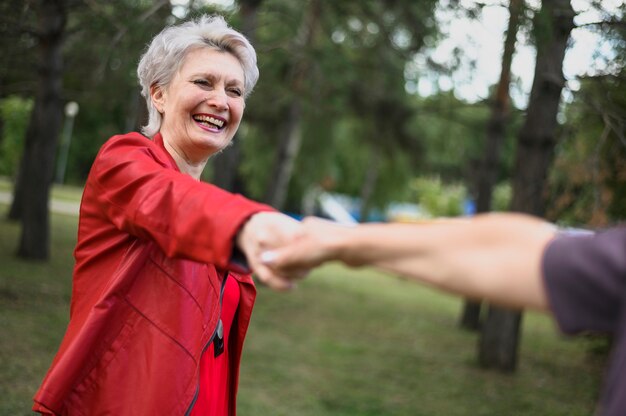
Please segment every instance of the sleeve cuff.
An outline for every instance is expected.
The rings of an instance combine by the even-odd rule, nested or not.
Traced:
[[[249,266],[245,255],[239,248],[235,243],[233,245],[232,253],[228,265],[228,269],[236,273],[243,274],[250,274],[252,271]]]

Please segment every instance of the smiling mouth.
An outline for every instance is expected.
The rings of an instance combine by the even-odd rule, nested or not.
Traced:
[[[206,127],[219,130],[223,129],[226,124],[225,120],[206,115],[193,115],[193,119],[200,124]]]

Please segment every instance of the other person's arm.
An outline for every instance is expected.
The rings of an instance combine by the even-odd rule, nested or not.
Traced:
[[[341,226],[319,219],[311,218],[304,220],[304,228],[295,241],[277,250],[268,252],[263,255],[266,264],[282,274],[287,274],[316,266],[326,261],[337,260],[354,267],[363,266],[373,266],[443,290],[471,298],[484,299],[506,306],[520,308],[528,307],[541,310],[548,310],[547,298],[541,274],[541,259],[546,246],[556,233],[556,229],[549,224],[536,218],[520,214],[486,214],[467,219],[436,221],[424,224],[364,224],[352,227]]]

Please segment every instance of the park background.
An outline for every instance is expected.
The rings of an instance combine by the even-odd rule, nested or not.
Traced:
[[[299,216],[307,195],[320,188],[338,198],[361,221],[417,221],[496,210],[513,210],[539,215],[564,227],[600,228],[621,222],[626,211],[625,130],[626,106],[624,1],[599,1],[323,0],[168,1],[164,0],[12,0],[0,2],[0,176],[0,216],[0,415],[29,414],[30,400],[49,365],[67,324],[77,218],[73,212],[49,207],[76,206],[95,152],[112,135],[140,128],[146,117],[136,80],[135,66],[148,41],[165,25],[204,13],[218,12],[253,41],[259,55],[260,81],[247,103],[246,114],[232,146],[209,163],[204,179]],[[317,270],[291,294],[276,294],[261,286],[242,365],[239,405],[241,415],[591,415],[598,394],[610,340],[602,336],[562,337],[548,316],[504,310],[459,299],[368,269],[352,270],[333,264]],[[476,54],[477,27],[501,48],[489,55]],[[467,42],[450,43],[452,28],[466,32]],[[577,43],[582,35],[595,39],[584,50]]]

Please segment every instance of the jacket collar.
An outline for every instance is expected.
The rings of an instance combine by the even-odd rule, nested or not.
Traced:
[[[169,161],[171,166],[170,167],[175,170],[180,172],[180,170],[171,154],[168,152],[164,145],[163,138],[159,131],[153,138],[154,143],[162,150],[167,157]]]

